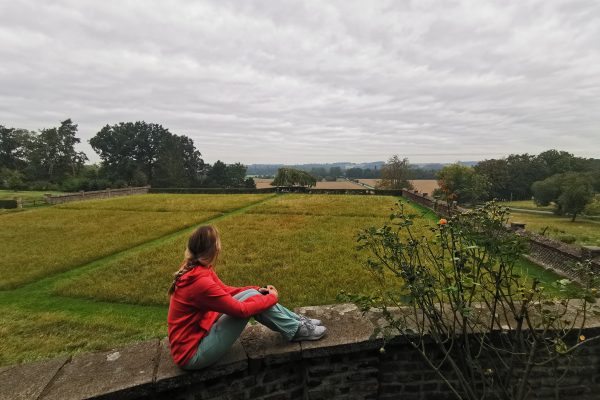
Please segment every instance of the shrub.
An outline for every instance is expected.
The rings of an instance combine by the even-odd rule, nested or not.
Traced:
[[[365,310],[380,310],[389,324],[382,330],[385,339],[399,334],[418,352],[458,398],[472,400],[486,398],[522,400],[529,396],[531,378],[541,365],[564,361],[590,339],[580,335],[587,314],[595,300],[598,278],[591,268],[591,262],[579,267],[586,273],[588,285],[582,289],[580,301],[563,300],[550,302],[544,295],[544,289],[536,279],[530,284],[518,274],[515,265],[525,250],[524,239],[506,230],[507,210],[491,202],[482,207],[441,220],[436,227],[431,227],[431,237],[417,235],[413,228],[414,215],[406,214],[402,206],[382,228],[370,227],[359,234],[359,248],[369,252],[368,269],[380,284],[377,296],[345,295]],[[394,290],[391,283],[401,280],[401,290]],[[565,288],[570,282],[565,279],[555,284]]]
[[[570,244],[574,243],[577,241],[577,237],[571,234],[563,234],[558,237],[559,240],[565,243]]]

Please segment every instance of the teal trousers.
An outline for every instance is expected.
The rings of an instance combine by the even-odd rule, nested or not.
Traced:
[[[200,342],[197,351],[191,360],[182,368],[187,369],[199,369],[207,367],[221,359],[228,351],[241,334],[249,320],[244,318],[236,318],[223,313],[216,321],[211,328],[208,334]],[[256,321],[266,326],[272,330],[281,333],[287,340],[291,340],[297,332],[300,323],[299,316],[278,303],[264,312],[253,316]],[[249,289],[232,296],[238,300],[242,301],[252,296],[259,295],[263,295],[255,289]]]

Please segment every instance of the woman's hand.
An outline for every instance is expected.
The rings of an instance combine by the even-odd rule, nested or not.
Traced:
[[[272,285],[266,285],[268,286],[259,289],[259,292],[263,294],[274,294],[277,298],[278,296],[278,292],[274,286]]]

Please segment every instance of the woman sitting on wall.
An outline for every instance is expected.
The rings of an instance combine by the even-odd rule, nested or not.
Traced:
[[[269,285],[265,287],[249,286],[240,288],[227,286],[220,281],[213,268],[221,250],[220,238],[215,226],[201,226],[190,237],[183,261],[179,270],[175,275],[169,292],[171,296],[168,317],[168,331],[171,353],[176,364],[185,369],[198,369],[206,367],[216,362],[224,356],[242,332],[251,316],[260,323],[281,334],[289,341],[319,340],[327,331],[320,321],[296,314],[278,303],[278,293],[274,286]]]

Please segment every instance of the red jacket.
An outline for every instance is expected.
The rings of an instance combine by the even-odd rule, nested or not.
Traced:
[[[212,267],[198,266],[183,275],[177,282],[175,292],[171,295],[168,317],[168,331],[171,353],[175,363],[184,367],[194,355],[202,338],[206,336],[214,323],[221,313],[227,314],[239,318],[246,318],[261,313],[277,303],[277,297],[272,294],[252,296],[241,302],[231,296],[248,289],[259,289],[258,285],[239,288],[227,286],[220,281]]]

